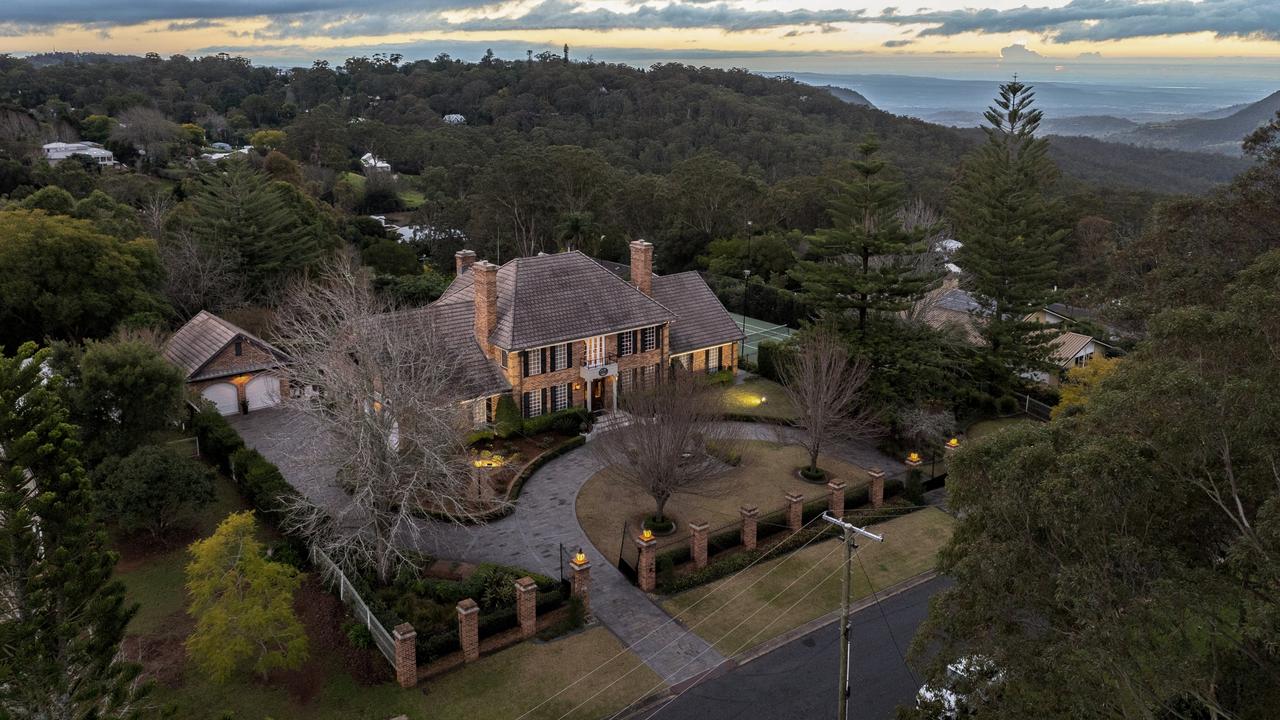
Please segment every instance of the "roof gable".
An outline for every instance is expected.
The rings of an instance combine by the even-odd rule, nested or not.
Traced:
[[[286,356],[275,347],[260,338],[213,314],[202,310],[171,336],[164,348],[163,357],[184,371],[189,380],[201,377],[203,369],[238,338],[251,342],[278,360],[283,360]],[[263,369],[261,362],[254,362],[230,371],[217,373],[221,375],[237,372]]]
[[[698,272],[689,271],[672,275],[654,277],[652,286],[655,299],[674,311],[678,317],[670,325],[670,352],[676,354],[737,341],[743,338],[743,332]]]

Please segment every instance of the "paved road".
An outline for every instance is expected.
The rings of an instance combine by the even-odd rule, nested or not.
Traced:
[[[838,624],[833,623],[742,666],[690,688],[671,702],[629,715],[629,720],[764,720],[830,718],[835,715],[838,657]],[[897,705],[912,703],[921,682],[903,666],[880,611],[873,605],[855,614],[853,625],[854,657],[850,718],[856,720],[882,720],[893,717]],[[926,618],[929,597],[951,584],[946,578],[937,578],[883,601],[882,606],[893,632],[904,653],[919,624]]]

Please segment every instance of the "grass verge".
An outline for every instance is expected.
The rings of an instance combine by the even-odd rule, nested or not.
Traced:
[[[664,609],[713,645],[725,656],[734,656],[792,629],[839,608],[843,555],[839,540],[826,540],[785,557],[757,565],[746,572],[672,597],[663,603]],[[883,533],[884,543],[860,542],[858,551],[862,563],[854,562],[852,598],[857,599],[907,579],[933,568],[937,552],[949,540],[956,521],[936,508],[926,508],[872,527],[872,532]]]
[[[725,386],[723,393],[723,402],[727,413],[740,416],[751,416],[779,420],[794,420],[798,413],[780,384],[757,376],[740,384]]]

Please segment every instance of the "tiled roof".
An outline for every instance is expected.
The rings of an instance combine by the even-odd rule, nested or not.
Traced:
[[[418,334],[433,333],[438,335],[457,356],[462,371],[457,390],[457,400],[468,400],[510,391],[510,385],[495,363],[485,355],[474,336],[474,319],[472,303],[437,303],[425,307],[393,313],[385,316],[386,321],[405,327]]]
[[[200,369],[237,337],[249,340],[276,357],[284,359],[283,353],[265,341],[227,321],[206,311],[201,311],[174,333],[165,346],[163,356],[186,373],[188,380],[196,380],[268,369],[274,365],[246,357],[241,365],[220,367],[217,372],[201,373]]]
[[[741,340],[743,333],[711,289],[697,272],[690,271],[673,275],[654,277],[652,286],[654,298],[664,306],[673,310],[677,316],[670,325],[670,353],[676,354]]]
[[[503,265],[497,272],[497,323],[490,337],[492,344],[507,350],[519,350],[668,322],[675,319],[675,314],[581,252],[573,252],[518,258]],[[465,304],[470,308],[473,302],[473,271],[469,271],[454,280],[434,305]]]
[[[1094,339],[1090,336],[1072,332],[1065,332],[1055,337],[1050,341],[1051,357],[1060,365],[1067,365]]]

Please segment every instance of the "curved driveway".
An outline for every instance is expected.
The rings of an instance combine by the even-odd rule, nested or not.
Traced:
[[[553,577],[559,577],[561,546],[571,553],[582,547],[591,559],[590,607],[592,614],[669,684],[676,684],[717,666],[725,660],[710,645],[675,622],[646,594],[628,581],[617,568],[603,561],[579,525],[576,512],[576,496],[585,483],[602,468],[587,445],[548,462],[528,479],[512,515],[487,524],[469,527],[422,519],[417,549],[438,558],[512,565]],[[280,467],[287,480],[301,492],[327,506],[336,506],[338,489],[331,470],[305,461],[308,433],[300,432],[284,411],[265,411],[231,419],[247,443]],[[742,440],[791,440],[793,429],[765,424],[727,422],[722,427],[726,434]],[[880,466],[892,474],[901,467],[868,445],[837,445],[831,454],[863,467]]]

